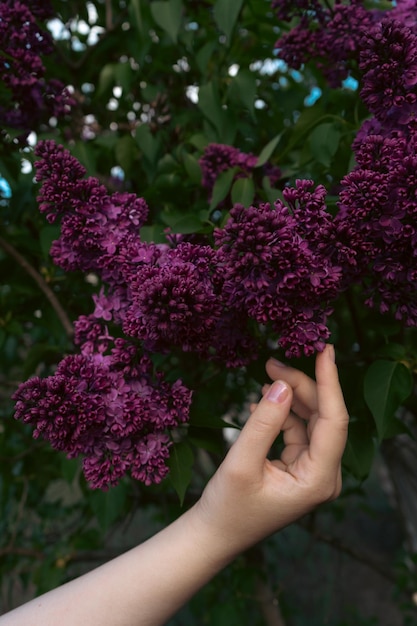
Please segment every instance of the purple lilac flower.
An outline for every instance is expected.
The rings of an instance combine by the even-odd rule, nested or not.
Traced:
[[[274,206],[265,204],[247,209],[237,205],[232,209],[230,218],[224,228],[215,230],[218,261],[224,275],[222,298],[229,306],[244,310],[248,316],[261,324],[269,324],[280,337],[279,342],[286,350],[288,356],[299,356],[323,349],[325,340],[330,335],[326,322],[329,311],[329,303],[340,293],[342,274],[338,259],[342,257],[342,250],[338,248],[335,228],[325,206],[326,191],[322,185],[313,190],[313,181],[297,181],[295,188],[286,188],[283,193],[287,205],[278,200]]]
[[[168,432],[186,422],[188,418],[191,393],[179,379],[172,385],[163,380],[161,374],[155,375],[151,361],[146,355],[140,355],[136,346],[121,339],[116,339],[109,354],[87,351],[83,353],[66,357],[59,365],[54,375],[45,379],[33,378],[22,384],[14,395],[15,403],[15,417],[34,426],[34,437],[46,439],[55,449],[65,452],[69,458],[82,456],[84,473],[91,487],[104,489],[115,484],[127,473],[146,484],[159,483],[168,473],[167,461],[171,442]]]
[[[345,279],[363,279],[369,306],[378,306],[381,312],[393,311],[396,318],[403,320],[408,326],[417,324],[417,180],[417,158],[415,154],[416,142],[392,131],[388,136],[368,135],[356,151],[357,167],[342,182],[343,187],[340,197],[339,212],[336,219],[339,237],[355,253],[349,270],[345,266]]]
[[[352,61],[356,61],[358,57],[359,42],[363,33],[372,27],[379,14],[375,11],[365,9],[362,5],[362,0],[352,0],[346,4],[338,2],[331,7],[327,4],[321,4],[316,0],[312,2],[305,0],[300,0],[296,2],[274,2],[272,7],[276,9],[278,19],[291,22],[295,16],[299,21],[289,32],[282,35],[275,45],[280,58],[286,62],[292,69],[299,69],[305,62],[314,61],[316,66],[324,75],[332,87],[338,87],[350,72]]]
[[[257,347],[246,317],[222,301],[221,290],[223,280],[216,263],[216,253],[212,248],[206,245],[182,242],[159,258],[155,264],[138,267],[130,286],[131,305],[126,312],[123,324],[125,334],[142,340],[147,350],[166,352],[176,346],[184,352],[194,352],[207,359],[221,361],[229,367],[236,367],[247,363],[256,357]]]
[[[67,150],[51,141],[41,141],[36,148],[36,155],[41,159],[34,164],[37,170],[36,181],[43,183],[38,197],[40,212],[45,213],[49,223],[61,219],[61,237],[52,244],[51,253],[54,262],[68,271],[78,269],[97,272],[104,280],[108,279],[117,284],[126,282],[126,274],[139,258],[146,256],[148,247],[140,242],[139,230],[146,220],[148,212],[147,202],[133,194],[116,192],[109,195],[105,187],[94,177],[85,178],[85,169]]]
[[[399,22],[391,19],[385,19],[363,36],[361,41],[360,62],[360,68],[363,73],[363,84],[361,92],[361,97],[375,118],[382,122],[388,121],[391,127],[396,124],[397,119],[403,115],[404,108],[417,112],[417,34]]]
[[[51,116],[60,117],[67,114],[75,102],[59,80],[45,80],[45,70],[40,56],[52,54],[53,48],[52,36],[39,26],[37,22],[51,16],[51,7],[48,1],[42,7],[40,2],[30,3],[30,7],[18,0],[3,0],[0,5],[0,78],[6,88],[0,102],[0,124],[28,131],[38,128],[41,123],[47,123]]]
[[[336,225],[341,242],[352,251],[351,262],[344,267],[345,281],[362,279],[368,306],[378,307],[381,313],[392,312],[396,318],[411,326],[417,325],[417,266],[415,260],[417,256],[417,156],[417,109],[416,105],[417,87],[417,37],[411,29],[395,20],[385,19],[362,38],[360,58],[363,74],[363,87],[361,95],[375,116],[363,124],[353,145],[357,164],[353,171],[343,179]]]

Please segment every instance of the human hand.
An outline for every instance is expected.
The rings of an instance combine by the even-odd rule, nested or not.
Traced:
[[[295,520],[322,502],[334,499],[341,491],[341,459],[346,443],[349,418],[338,379],[333,346],[329,346],[316,357],[316,383],[298,370],[280,364],[270,358],[265,369],[274,382],[264,387],[263,395],[223,462],[205,489],[193,512],[208,529],[208,537],[215,537],[225,552],[231,557]],[[285,447],[279,460],[268,460],[267,456],[274,441],[282,430]]]

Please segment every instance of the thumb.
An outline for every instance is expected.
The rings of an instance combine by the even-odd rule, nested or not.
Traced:
[[[285,382],[277,379],[269,388],[266,394],[260,401],[246,423],[230,452],[239,455],[240,459],[244,460],[248,469],[249,465],[255,469],[263,465],[273,443],[280,432],[283,425],[289,413],[292,400],[292,388]]]

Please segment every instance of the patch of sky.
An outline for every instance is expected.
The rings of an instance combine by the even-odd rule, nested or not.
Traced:
[[[11,198],[12,194],[12,191],[10,186],[7,180],[0,175],[0,195],[4,198]]]
[[[322,94],[322,90],[317,86],[313,86],[310,91],[308,95],[304,100],[304,104],[306,107],[313,106],[321,96]]]
[[[119,166],[115,166],[111,168],[110,173],[112,177],[121,181],[123,181],[125,177],[125,174],[123,169]]]
[[[194,104],[198,103],[198,94],[199,90],[198,86],[194,85],[190,85],[186,87],[186,95],[190,101],[194,103]]]
[[[342,84],[343,87],[350,90],[355,91],[358,89],[359,83],[354,77],[350,76],[344,80]]]

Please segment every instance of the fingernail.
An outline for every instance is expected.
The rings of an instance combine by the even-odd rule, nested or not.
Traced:
[[[335,362],[335,350],[333,345],[331,344],[327,344],[327,349],[329,358],[334,362]]]
[[[286,365],[282,362],[273,357],[270,357],[270,360],[274,362],[274,364],[280,367],[285,367]]]
[[[270,387],[267,392],[265,397],[269,400],[273,402],[279,403],[283,403],[287,397],[289,392],[288,387],[285,382],[279,381],[275,381]]]

